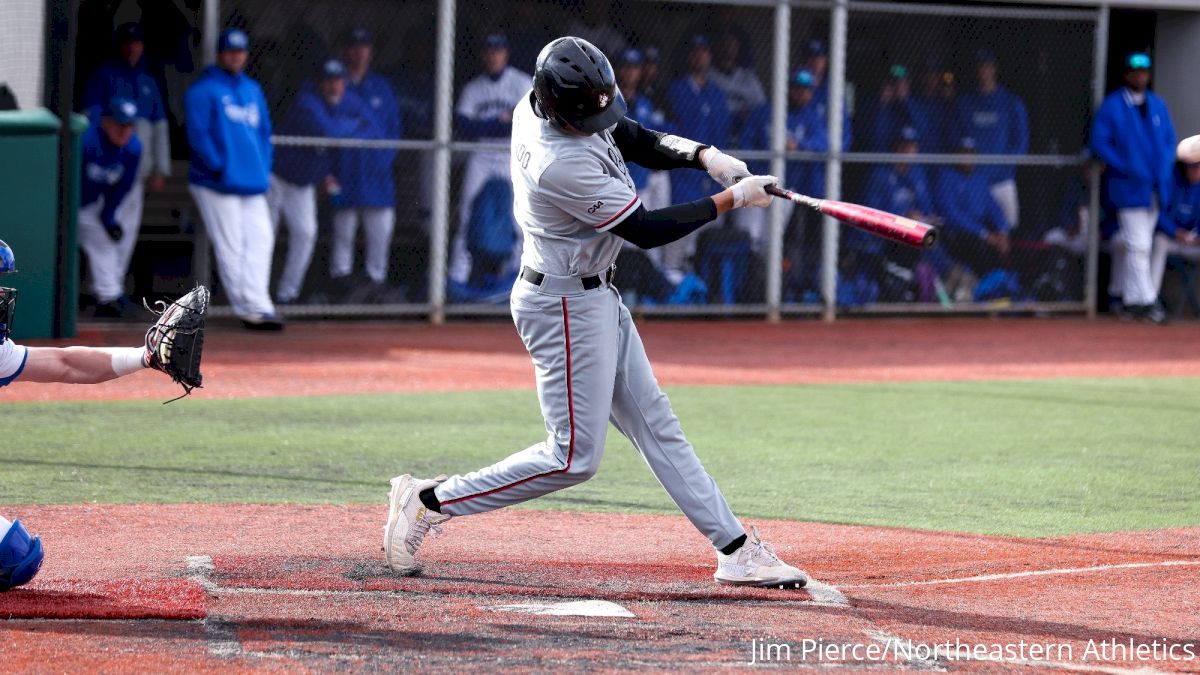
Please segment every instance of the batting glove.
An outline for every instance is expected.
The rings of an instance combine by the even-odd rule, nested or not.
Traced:
[[[768,175],[764,176],[749,176],[741,180],[730,188],[734,199],[733,208],[752,207],[768,207],[771,203],[771,197],[765,190],[766,186],[777,184],[776,177]]]
[[[705,154],[705,167],[711,177],[725,188],[733,187],[738,181],[751,175],[746,164],[742,161],[723,153],[714,147],[710,147]]]

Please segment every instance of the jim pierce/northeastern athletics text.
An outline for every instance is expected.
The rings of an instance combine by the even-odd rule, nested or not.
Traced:
[[[895,638],[887,638],[872,642],[827,642],[822,639],[804,639],[794,643],[757,639],[751,640],[749,664],[780,662],[801,661],[871,662],[896,661],[974,660],[1004,662],[1074,662],[1077,656],[1080,663],[1090,662],[1135,661],[1143,662],[1160,661],[1188,662],[1197,660],[1200,642],[1175,642],[1162,638],[1147,643],[1113,638],[1099,640],[1093,639],[1081,646],[1069,643],[1027,642],[1023,640],[1011,643],[973,643],[957,640],[934,643],[925,643]]]

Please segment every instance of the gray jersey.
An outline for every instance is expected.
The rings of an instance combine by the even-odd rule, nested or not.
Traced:
[[[621,249],[622,239],[607,232],[639,209],[640,201],[623,159],[612,138],[611,129],[585,137],[569,135],[534,114],[530,95],[526,94],[514,110],[510,165],[514,195],[514,217],[524,232],[522,264],[545,273],[558,276],[593,275],[612,265]]]

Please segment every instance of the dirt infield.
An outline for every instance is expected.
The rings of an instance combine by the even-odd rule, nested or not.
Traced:
[[[1200,347],[1194,324],[1158,327],[1109,321],[1010,319],[896,319],[840,321],[832,325],[814,322],[643,322],[640,328],[657,375],[664,384],[834,383],[839,382],[1200,375]],[[505,322],[434,326],[418,323],[296,323],[281,337],[219,327],[210,331],[205,354],[205,388],[195,395],[215,398],[527,388],[533,388],[532,366],[513,328]],[[97,387],[21,384],[0,389],[0,401],[169,398],[178,390],[162,378],[147,373]],[[140,344],[141,336],[137,331],[93,325],[84,328],[75,343],[108,346]]]
[[[759,522],[764,532],[820,581],[807,591],[731,589],[711,583],[712,551],[682,517],[570,514],[510,510],[452,522],[423,549],[426,568],[421,576],[398,579],[387,574],[378,551],[384,507],[144,506],[22,506],[23,518],[47,540],[47,565],[31,587],[0,595],[0,642],[8,669],[67,669],[204,671],[228,668],[274,670],[413,668],[429,670],[591,668],[732,668],[748,662],[755,640],[790,645],[789,665],[984,670],[1030,662],[1041,666],[1115,672],[1138,668],[1169,671],[1200,670],[1200,660],[1089,655],[1088,644],[1176,645],[1176,656],[1200,652],[1195,619],[1200,610],[1200,529],[1097,535],[1035,540],[792,522]],[[1056,645],[1056,653],[1039,656],[922,652],[922,646],[956,641],[971,645]],[[546,616],[531,612],[569,600],[613,602],[623,616]],[[803,653],[820,643],[843,651]]]

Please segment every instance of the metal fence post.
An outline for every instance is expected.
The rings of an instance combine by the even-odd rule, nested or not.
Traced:
[[[217,41],[220,28],[220,0],[204,0],[202,10],[202,25],[201,38],[202,57],[205,65],[209,65],[215,62]]]
[[[434,154],[434,189],[430,228],[431,240],[430,244],[429,299],[432,307],[429,321],[435,324],[444,323],[446,294],[447,250],[450,204],[451,127],[456,2],[452,0],[439,0],[437,53],[435,70],[434,129],[434,139],[437,144]]]
[[[771,94],[772,98],[770,147],[772,154],[770,165],[771,174],[783,181],[786,170],[784,155],[786,148],[787,84],[790,56],[791,8],[789,0],[779,0],[775,9],[774,51],[772,69]],[[767,256],[766,301],[768,309],[767,320],[775,323],[780,320],[780,308],[782,297],[782,256],[784,229],[782,204],[774,203],[769,210],[769,232]]]
[[[826,165],[826,191],[824,197],[831,199],[840,199],[841,190],[843,121],[845,105],[845,88],[848,9],[847,0],[834,0],[830,22],[828,129],[830,152]],[[833,321],[836,316],[838,247],[839,227],[838,221],[826,216],[823,221],[822,275],[823,317],[824,321]]]
[[[1093,162],[1089,170],[1088,244],[1085,277],[1085,297],[1087,317],[1092,320],[1096,317],[1097,309],[1099,274],[1100,220],[1100,168],[1098,163]],[[1095,26],[1093,86],[1092,96],[1093,112],[1097,109],[1103,100],[1105,92],[1110,11],[1108,4],[1103,4],[1099,7]]]

